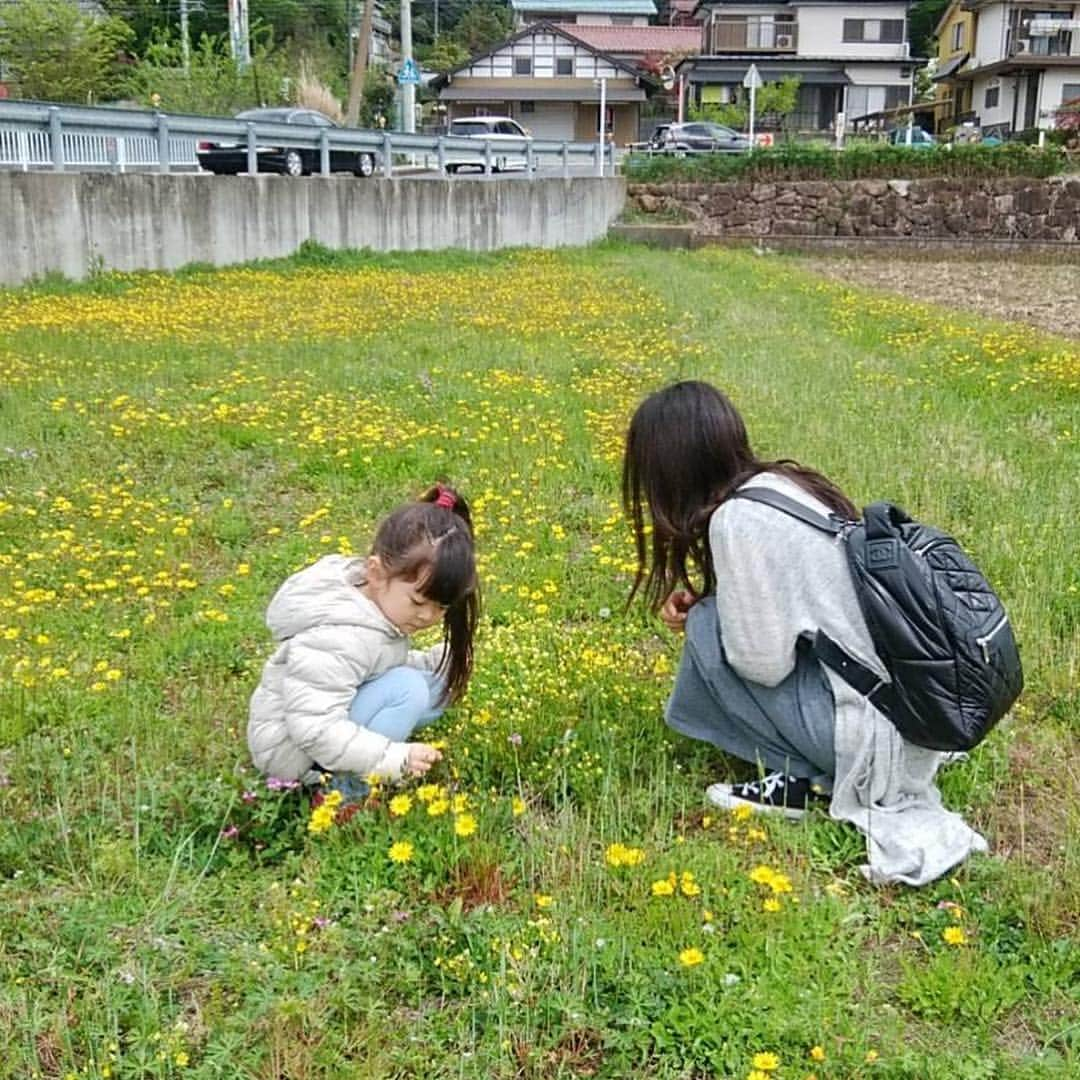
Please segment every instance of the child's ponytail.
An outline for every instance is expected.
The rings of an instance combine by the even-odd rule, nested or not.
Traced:
[[[453,702],[463,694],[470,678],[473,664],[473,641],[480,611],[479,585],[476,577],[471,512],[467,502],[457,491],[440,483],[431,488],[421,496],[419,501],[444,511],[463,522],[464,529],[442,534],[437,543],[429,580],[424,593],[447,607],[444,619],[444,639],[447,645],[448,663],[446,674],[448,701]],[[463,590],[464,580],[458,575],[467,563],[470,569],[469,586]]]

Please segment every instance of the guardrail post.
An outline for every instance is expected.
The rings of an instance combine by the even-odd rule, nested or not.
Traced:
[[[18,158],[21,171],[29,171],[30,163],[30,147],[29,132],[19,129],[16,134],[16,140],[18,148]]]
[[[569,164],[569,150],[567,142],[563,142],[561,151],[562,161],[562,175],[564,179],[568,179],[570,175]]]
[[[597,143],[594,148],[594,159],[596,175],[602,177],[604,174],[604,149],[601,143]]]
[[[158,171],[167,174],[170,170],[169,136],[168,119],[166,115],[160,112],[156,114],[158,158]]]
[[[441,176],[446,176],[446,156],[445,137],[440,135],[437,140],[437,160],[438,170]]]
[[[616,154],[614,142],[607,145],[608,156],[610,163],[610,175],[615,176],[616,174]]]
[[[330,160],[329,137],[327,129],[323,128],[320,132],[320,174],[325,177],[331,175],[330,164]]]
[[[118,137],[116,141],[116,158],[118,170],[121,173],[126,172],[126,143],[127,141],[125,137]]]
[[[389,179],[393,179],[393,158],[392,143],[390,133],[384,131],[382,138],[383,173],[385,178]]]
[[[485,154],[484,171],[486,176],[491,176],[493,171],[492,148],[489,140],[485,140],[484,150]]]
[[[255,124],[249,121],[246,126],[247,172],[252,175],[258,174],[258,165],[256,147]]]
[[[535,155],[531,139],[526,144],[526,168],[527,176],[531,179],[535,173],[536,167]]]
[[[55,171],[64,171],[63,132],[59,108],[52,105],[49,109],[49,134],[50,150],[52,166]]]

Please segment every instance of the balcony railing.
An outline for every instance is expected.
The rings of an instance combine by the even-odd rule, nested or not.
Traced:
[[[759,52],[766,53],[793,53],[797,52],[798,26],[793,19],[783,20],[770,16],[722,16],[713,14],[706,27],[706,52],[711,55],[727,53]]]

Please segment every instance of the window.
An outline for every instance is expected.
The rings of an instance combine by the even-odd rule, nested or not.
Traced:
[[[901,19],[895,20],[875,20],[843,19],[843,41],[847,43],[902,43],[904,39],[905,22]]]
[[[529,101],[522,101],[520,104],[520,112],[523,114],[530,114],[535,112],[535,102]]]
[[[885,108],[886,110],[899,108],[908,104],[909,94],[909,87],[904,85],[890,85],[885,87]]]
[[[514,57],[514,76],[530,76],[532,73],[532,61],[530,57]]]
[[[1080,83],[1067,84],[1067,83],[1063,85],[1062,96],[1062,104],[1073,102],[1080,100]]]
[[[555,74],[558,76],[573,76],[574,61],[572,57],[557,57],[555,63]]]
[[[614,25],[629,26],[634,25],[634,15],[610,15],[610,25]]]
[[[984,109],[989,110],[997,108],[999,104],[1000,90],[999,86],[995,86],[986,88],[984,100]]]
[[[964,23],[959,22],[952,27],[952,51],[956,52],[962,50],[964,46],[965,28]]]

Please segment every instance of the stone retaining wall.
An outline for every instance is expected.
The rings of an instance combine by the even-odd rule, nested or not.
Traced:
[[[693,223],[697,238],[889,238],[1074,242],[1080,238],[1080,177],[1039,180],[1012,178],[700,183],[630,184],[626,206],[648,213],[670,215],[681,212]]]

